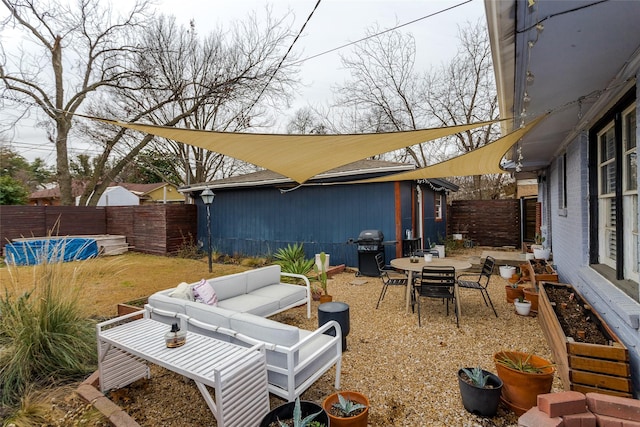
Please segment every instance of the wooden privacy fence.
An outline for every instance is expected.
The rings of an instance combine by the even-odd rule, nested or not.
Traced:
[[[185,239],[192,237],[195,242],[197,230],[196,205],[182,205],[162,204],[160,205],[92,207],[56,206],[0,206],[0,250],[12,239],[23,237],[34,237],[78,235],[125,235],[128,244],[134,251],[162,255],[174,253],[179,249]]]
[[[521,228],[520,201],[516,199],[508,199],[506,200],[455,200],[449,208],[447,219],[448,234],[464,232],[465,238],[469,238],[477,245],[498,247],[503,246],[521,247]]]

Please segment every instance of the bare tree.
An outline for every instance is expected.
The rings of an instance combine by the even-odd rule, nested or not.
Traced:
[[[398,31],[387,32],[356,45],[353,55],[342,57],[342,63],[351,72],[351,78],[344,84],[336,88],[336,107],[346,131],[371,132],[400,131],[440,126],[451,126],[498,118],[497,96],[493,76],[490,47],[486,28],[479,22],[459,29],[460,48],[454,58],[448,63],[434,69],[420,73],[415,70],[415,39],[409,34],[404,34]],[[473,150],[493,141],[498,137],[498,127],[494,125],[469,131],[446,138],[406,148],[386,155],[396,161],[410,161],[421,168]],[[491,198],[500,193],[499,187],[508,176],[502,174],[489,177],[449,177],[475,198]],[[379,33],[379,28],[368,30],[368,35]]]
[[[245,21],[236,23],[230,32],[214,31],[203,39],[198,36],[193,22],[188,29],[177,25],[173,17],[160,17],[149,28],[144,40],[145,50],[136,58],[142,82],[134,82],[133,86],[143,88],[134,92],[121,88],[113,88],[108,95],[115,102],[94,104],[91,110],[95,114],[116,117],[123,111],[128,115],[126,121],[141,121],[168,126],[178,125],[185,128],[224,131],[240,131],[269,124],[272,118],[269,114],[278,103],[287,103],[296,83],[296,67],[278,67],[285,48],[290,39],[291,33],[282,20],[274,20],[267,10],[267,18],[261,20],[254,14]],[[96,126],[92,123],[89,130],[96,140],[103,141],[104,153],[99,162],[100,167],[81,203],[94,203],[110,180],[123,170],[146,145],[174,161],[177,174],[184,177],[184,183],[202,182],[216,177],[220,178],[253,167],[214,152],[109,126]],[[109,156],[118,158],[115,162],[108,163]]]
[[[428,76],[425,97],[427,114],[437,119],[438,125],[451,126],[473,122],[493,120],[499,117],[497,98],[488,35],[485,25],[479,21],[474,24],[470,23],[459,30],[460,46],[457,53],[450,62]],[[474,176],[470,178],[451,178],[461,186],[468,198],[496,198],[500,193],[500,187],[509,180],[509,176],[504,174],[487,176]],[[446,139],[454,144],[458,153],[470,152],[491,142],[498,137],[498,125],[491,125],[457,134]]]
[[[73,204],[68,154],[68,138],[73,125],[73,116],[93,94],[107,87],[118,87],[133,74],[128,67],[131,54],[137,51],[134,35],[144,26],[148,18],[144,11],[148,9],[149,3],[145,0],[137,0],[126,15],[118,16],[100,0],[79,0],[75,8],[64,2],[39,2],[31,0],[1,0],[10,15],[0,25],[0,30],[18,29],[25,40],[24,44],[15,51],[4,51],[0,63],[0,76],[6,96],[18,101],[17,107],[34,108],[44,113],[48,120],[48,132],[50,141],[55,144],[57,175],[61,193],[61,204],[68,205]]]
[[[319,114],[310,107],[309,106],[298,109],[294,114],[294,116],[287,125],[287,132],[291,134],[327,134],[328,132],[327,126],[323,121]]]

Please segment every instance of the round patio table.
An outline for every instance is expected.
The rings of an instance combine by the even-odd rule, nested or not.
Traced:
[[[467,261],[450,258],[433,258],[430,263],[425,262],[424,257],[419,257],[417,262],[414,263],[410,262],[410,257],[404,257],[391,260],[390,265],[395,268],[406,271],[408,275],[408,284],[405,297],[406,303],[406,311],[409,312],[411,297],[412,287],[415,273],[421,273],[423,266],[444,267],[454,267],[457,272],[467,270],[473,265]],[[458,312],[458,316],[460,316],[460,304],[458,296],[458,286],[457,281],[454,287],[454,293],[456,301],[456,305]]]

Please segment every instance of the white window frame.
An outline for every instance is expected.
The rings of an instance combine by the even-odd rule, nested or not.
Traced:
[[[615,270],[617,266],[616,258],[622,255],[622,275],[624,279],[640,282],[638,259],[639,250],[638,215],[637,146],[635,139],[637,134],[636,113],[635,103],[621,112],[620,129],[616,130],[616,120],[613,119],[597,132],[598,228],[598,256],[599,262]],[[616,212],[616,184],[622,184],[622,212]],[[616,231],[622,226],[622,241],[618,243]],[[613,151],[608,159],[604,150],[611,147],[613,143]],[[623,136],[621,141],[616,140],[616,134]],[[621,162],[621,168],[616,167],[616,162]],[[603,138],[607,138],[605,147]],[[634,138],[631,145],[630,138]],[[633,129],[628,128],[633,125]]]
[[[443,197],[442,193],[438,192],[434,192],[434,216],[436,221],[442,221],[443,219]]]

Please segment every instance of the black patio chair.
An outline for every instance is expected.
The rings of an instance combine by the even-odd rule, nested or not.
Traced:
[[[419,326],[421,326],[421,298],[435,298],[444,300],[446,303],[446,314],[449,315],[449,301],[453,302],[454,311],[456,319],[456,326],[459,327],[459,316],[455,296],[455,287],[456,279],[454,267],[431,267],[425,266],[422,270],[419,283],[414,286],[414,291],[416,295],[415,299],[418,306],[418,314]]]
[[[479,275],[469,273],[458,275],[458,284],[459,288],[475,289],[481,291],[485,305],[489,306],[490,305],[493,310],[496,317],[498,317],[497,313],[488,293],[487,289],[495,264],[495,260],[492,256],[487,256],[483,264],[482,270]],[[473,277],[475,276],[477,280],[461,280],[460,277]]]
[[[389,286],[407,286],[408,280],[407,276],[403,274],[398,273],[391,269],[386,267],[384,261],[384,253],[379,253],[375,255],[375,258],[383,285],[378,301],[376,305],[376,309],[378,308],[380,303],[383,299]]]

